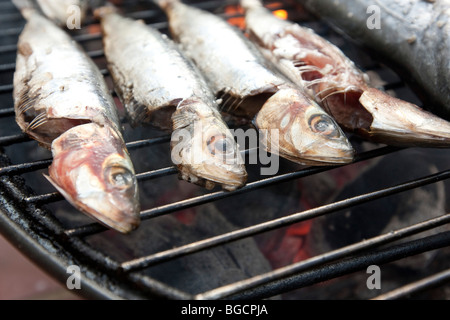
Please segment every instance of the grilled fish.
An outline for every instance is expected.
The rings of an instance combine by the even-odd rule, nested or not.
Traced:
[[[305,7],[357,41],[382,56],[401,72],[405,74],[404,78],[414,85],[418,85],[421,89],[418,93],[428,109],[445,119],[450,120],[450,19],[450,1],[446,0],[436,1],[410,0],[400,0],[396,1],[382,0],[373,1],[365,0],[346,1],[324,0],[302,0],[301,2]]]
[[[326,165],[352,162],[354,151],[343,132],[331,117],[326,114],[321,107],[285,78],[273,71],[252,43],[248,41],[240,30],[232,26],[218,16],[184,4],[179,1],[156,1],[167,14],[171,33],[176,41],[180,43],[184,52],[191,58],[204,75],[218,98],[222,100],[221,111],[227,113],[252,119],[255,126],[260,132],[264,146],[268,151],[298,163],[312,165]],[[277,141],[269,136],[275,131],[279,132]]]
[[[359,134],[371,140],[382,143],[400,146],[444,147],[450,146],[450,123],[424,110],[413,104],[393,97],[384,92],[370,86],[368,77],[337,47],[318,35],[314,31],[287,20],[280,19],[272,14],[268,9],[264,8],[260,0],[241,0],[241,5],[245,10],[246,28],[249,35],[258,46],[263,54],[277,66],[279,70],[295,83],[303,88],[334,117],[340,126],[345,129]]]
[[[35,10],[24,6],[22,13],[27,22],[19,37],[13,93],[16,121],[22,130],[42,145],[52,151],[53,161],[49,169],[49,180],[63,195],[70,203],[83,212],[109,227],[124,233],[130,232],[140,224],[138,190],[134,170],[122,136],[119,119],[115,105],[102,75],[95,64],[75,42],[65,32]]]
[[[101,22],[105,55],[118,93],[134,125],[145,123],[164,129],[172,131],[172,159],[177,165],[182,179],[204,186],[209,189],[218,184],[226,190],[234,190],[245,185],[247,175],[244,163],[233,136],[219,113],[214,95],[197,69],[181,52],[173,41],[158,31],[146,25],[141,21],[137,21],[121,16],[114,7],[103,7],[95,11]]]

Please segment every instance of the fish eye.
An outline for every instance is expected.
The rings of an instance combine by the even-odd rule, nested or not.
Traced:
[[[339,135],[339,131],[337,130],[335,122],[327,115],[321,114],[311,115],[309,122],[309,125],[312,130],[317,133],[323,134],[329,137],[338,137]]]
[[[109,182],[114,186],[121,189],[125,189],[128,188],[133,185],[135,181],[135,177],[133,173],[128,169],[124,167],[116,165],[115,165],[108,167],[106,170],[106,175]]]
[[[210,138],[207,142],[207,146],[210,153],[214,155],[218,154],[219,155],[223,155],[230,154],[234,152],[232,142],[225,135],[219,134],[220,135],[215,135],[210,137]]]

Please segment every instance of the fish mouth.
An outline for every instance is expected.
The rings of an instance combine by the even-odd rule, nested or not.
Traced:
[[[238,170],[228,170],[223,168],[219,168],[215,166],[211,168],[205,167],[199,169],[184,165],[185,166],[179,166],[179,171],[182,179],[195,184],[203,186],[210,190],[217,184],[221,186],[223,190],[229,191],[233,191],[238,189],[245,185],[247,178],[247,173],[244,166],[235,169]]]
[[[109,228],[113,228],[113,229],[125,234],[129,233],[134,230],[138,228],[140,224],[140,216],[133,213],[125,213],[119,210],[114,210],[114,212],[110,210],[102,212],[95,210],[88,206],[86,206],[82,203],[77,203],[77,207],[96,220],[100,223]]]
[[[321,140],[314,141],[306,145],[298,142],[296,139],[292,141],[296,151],[298,152],[298,162],[310,165],[334,165],[351,163],[354,159],[355,151],[345,135],[342,131],[338,130],[339,136],[325,140],[321,139]]]
[[[74,206],[106,227],[111,228],[122,233],[126,234],[136,229],[140,224],[139,206],[138,202],[129,203],[125,206],[121,206],[124,208],[117,207],[112,204],[106,199],[101,199],[105,197],[100,196],[86,199],[81,201],[70,198]]]
[[[103,193],[99,195],[97,194],[87,198],[79,199],[79,197],[71,195],[65,190],[50,176],[44,175],[48,181],[63,195],[66,200],[76,208],[85,214],[108,228],[111,228],[122,233],[126,234],[136,229],[140,224],[140,205],[137,198],[131,199],[120,205],[116,205],[109,200],[107,194]]]
[[[332,165],[347,164],[353,162],[355,154],[355,151],[349,142],[345,139],[342,138],[337,141],[328,141],[325,143],[316,142],[306,146],[299,144],[297,144],[295,140],[289,145],[282,150],[278,150],[278,154],[282,157],[297,163],[307,165]]]
[[[215,177],[211,175],[205,174],[204,173],[202,177],[207,180],[212,181],[213,181],[221,186],[224,190],[229,191],[233,191],[238,189],[245,185],[247,178],[247,174],[231,174],[229,173],[227,178],[218,178],[216,175]]]
[[[309,150],[302,152],[295,156],[287,154],[280,155],[291,161],[305,165],[325,166],[329,166],[345,164],[352,163],[354,159],[355,152],[353,148],[349,147],[345,149],[341,148],[340,149],[322,150],[320,146]],[[320,153],[317,152],[320,151]]]
[[[371,129],[368,133],[372,141],[388,144],[393,146],[404,147],[429,147],[444,148],[450,146],[450,131],[444,136],[445,132],[440,132],[435,135],[428,133],[415,132],[413,131],[400,130],[396,132],[392,130],[385,130],[377,128],[371,127]]]
[[[331,157],[327,156],[323,157],[313,157],[309,158],[306,156],[302,157],[301,161],[303,165],[328,166],[347,164],[353,162],[354,159],[353,154],[348,156]]]

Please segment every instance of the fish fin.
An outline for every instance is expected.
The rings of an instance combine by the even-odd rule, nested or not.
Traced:
[[[29,123],[26,129],[26,131],[31,131],[35,130],[40,126],[44,124],[48,121],[47,114],[46,112],[41,112],[34,118]]]
[[[187,127],[198,120],[199,118],[198,114],[196,113],[194,109],[188,106],[183,106],[185,107],[177,108],[176,110],[172,115],[173,130],[175,130]]]
[[[229,93],[223,101],[222,101],[220,109],[221,111],[226,113],[230,113],[234,110],[236,109],[233,107],[241,104],[243,99],[241,98],[236,97],[230,94]]]
[[[293,60],[291,61],[294,66],[294,67],[298,68],[303,67],[308,65],[302,60]]]
[[[242,97],[237,97],[231,94],[229,89],[223,89],[217,96],[217,103],[219,107],[219,111],[223,113],[232,114],[236,111],[243,102],[246,99],[240,98]]]
[[[19,95],[19,99],[17,100],[15,108],[16,110],[16,114],[17,116],[21,116],[29,110],[34,107],[35,103],[39,99],[40,95],[39,94],[32,96],[29,95],[28,87],[25,87]]]

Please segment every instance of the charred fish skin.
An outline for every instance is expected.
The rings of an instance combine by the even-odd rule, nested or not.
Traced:
[[[111,228],[126,233],[136,228],[140,223],[139,208],[139,197],[133,167],[122,137],[119,119],[115,105],[102,75],[96,66],[78,45],[63,30],[31,8],[22,8],[22,12],[27,22],[19,37],[13,93],[16,121],[21,129],[43,146],[52,150],[53,161],[49,171],[49,180],[76,208]],[[82,169],[73,165],[71,161],[61,161],[61,159],[79,159],[83,150],[89,150],[89,154],[84,158]],[[92,197],[86,197],[89,192]]]
[[[149,124],[172,132],[171,147],[172,160],[176,163],[182,179],[211,189],[216,183],[229,192],[241,187],[246,183],[247,175],[244,163],[232,134],[219,113],[215,97],[198,70],[182,53],[174,42],[165,35],[139,21],[124,17],[111,7],[104,7],[95,11],[101,22],[105,55],[117,90],[134,126],[142,124]],[[184,141],[179,141],[180,136]]]
[[[332,115],[341,126],[349,131],[355,132],[366,138],[376,142],[399,146],[446,147],[450,146],[450,123],[405,101],[392,97],[385,93],[370,86],[368,77],[338,48],[309,29],[292,22],[275,17],[268,9],[264,8],[260,0],[241,0],[241,6],[245,9],[246,27],[250,36],[258,45],[262,53],[290,79],[305,90]]]
[[[309,113],[303,110],[311,108],[326,116],[325,112],[313,101],[286,79],[277,72],[271,69],[270,65],[240,30],[232,26],[228,22],[217,16],[194,7],[188,6],[179,1],[170,1],[156,1],[167,14],[172,36],[180,43],[183,50],[194,62],[210,83],[216,95],[224,100],[220,111],[234,113],[241,109],[246,109],[243,113],[250,117],[258,130],[278,130],[283,127],[283,134],[289,132],[290,137],[285,138],[281,137],[280,144],[268,139],[270,145],[264,146],[273,153],[277,153],[277,149],[281,151],[279,155],[301,164],[317,164],[321,165],[346,162],[352,162],[354,150],[346,138],[342,139],[342,132],[334,120],[328,117],[326,126],[331,125],[334,131],[339,132],[339,138],[324,134],[313,129],[310,121],[306,121],[302,117]],[[296,149],[300,144],[294,144],[292,137],[300,137],[304,141],[308,140],[308,149],[315,148],[316,161],[313,160],[313,152],[306,156],[305,150]],[[330,139],[337,143],[333,144],[336,148],[324,150],[319,148],[328,143]],[[301,100],[286,101],[286,97],[295,98],[302,97]],[[247,112],[249,106],[253,107],[252,112]],[[287,130],[286,124],[288,124],[292,130]],[[280,112],[280,104],[285,108]],[[290,144],[285,146],[281,143]],[[296,95],[291,93],[297,91]]]
[[[415,81],[426,94],[421,97],[425,102],[428,110],[450,121],[450,89],[448,85],[450,81],[450,22],[450,1],[441,1],[403,0],[399,1],[377,0],[376,2],[367,0],[344,1],[324,0],[303,0],[299,2],[309,11],[317,15],[354,39],[382,55],[395,66],[400,66],[407,76]],[[378,19],[380,28],[373,24],[374,19]],[[369,6],[372,11],[368,11]]]

